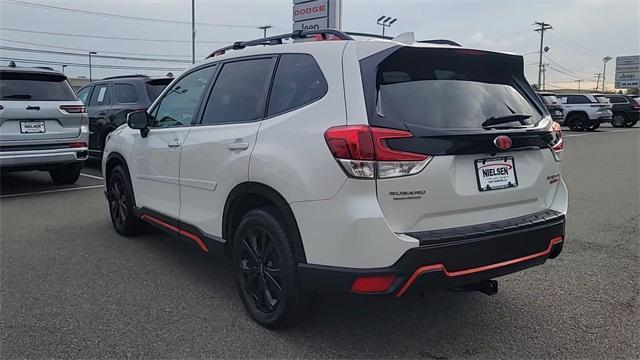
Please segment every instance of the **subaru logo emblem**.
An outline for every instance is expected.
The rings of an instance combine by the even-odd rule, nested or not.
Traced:
[[[502,150],[507,150],[511,148],[512,146],[512,141],[510,137],[505,135],[501,135],[497,137],[496,137],[493,142],[496,147]]]

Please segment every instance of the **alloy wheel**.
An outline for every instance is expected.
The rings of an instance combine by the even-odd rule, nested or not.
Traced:
[[[109,189],[109,203],[112,219],[113,217],[114,222],[118,228],[122,228],[125,226],[127,217],[127,199],[123,184],[122,179],[116,176],[112,180]]]

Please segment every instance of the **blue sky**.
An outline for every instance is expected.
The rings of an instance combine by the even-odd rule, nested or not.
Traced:
[[[549,23],[555,28],[547,33],[545,45],[551,47],[544,62],[552,63],[546,77],[549,87],[575,87],[574,79],[584,79],[583,86],[593,86],[594,74],[602,71],[604,56],[640,54],[640,0],[583,0],[525,1],[515,0],[381,1],[343,0],[343,29],[364,32],[381,32],[375,21],[382,14],[399,18],[390,30],[390,35],[413,30],[419,39],[448,38],[469,46],[525,54],[526,74],[530,81],[536,81],[539,38],[532,24],[539,20]],[[125,53],[130,56],[163,57],[187,61],[190,57],[190,26],[186,24],[167,23],[106,17],[40,7],[27,4],[41,4],[89,11],[190,22],[190,0],[133,0],[127,1],[53,0],[0,0],[0,46],[4,46],[0,53],[4,57],[85,64],[88,60],[84,57],[12,51],[5,47],[31,48],[81,53],[90,50],[106,55]],[[254,27],[267,24],[275,26],[269,33],[290,31],[292,0],[230,1],[196,0],[197,20],[202,23],[240,25],[235,27],[200,25],[197,30],[198,40],[221,43],[197,43],[197,55],[202,57],[215,48],[234,41],[258,37],[262,32]],[[153,42],[87,38],[12,31],[7,29],[118,37],[178,40],[183,42]],[[184,66],[176,63],[145,62],[94,58],[94,64],[173,68]],[[157,75],[167,72],[163,70],[118,70],[94,69],[94,77],[101,77],[136,71]],[[88,75],[87,68],[70,66],[66,70],[72,75]],[[614,62],[610,62],[607,72],[607,85],[612,85]]]

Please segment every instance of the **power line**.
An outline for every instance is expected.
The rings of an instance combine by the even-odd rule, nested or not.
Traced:
[[[171,57],[178,57],[187,58],[187,55],[167,54],[158,54],[140,53],[120,52],[112,51],[108,51],[100,49],[91,49],[93,50],[82,48],[66,47],[56,46],[45,44],[13,40],[6,39],[0,38],[0,42],[9,42],[21,44],[31,45],[50,48],[68,50],[82,51],[86,52],[91,51],[96,51],[100,53],[127,55],[153,56],[162,57],[162,56]]]
[[[85,53],[75,53],[62,51],[46,50],[17,47],[0,46],[0,49],[4,50],[22,52],[52,54],[68,56],[77,56],[84,57],[88,55]],[[120,60],[147,61],[152,61],[170,63],[175,63],[184,64],[189,63],[188,61],[172,59],[162,59],[154,58],[134,57],[120,56],[102,55],[97,54],[92,57],[98,58]]]
[[[43,31],[39,31],[23,29],[8,28],[4,27],[0,27],[0,30],[18,32],[39,34],[70,37],[89,38],[105,39],[114,40],[135,41],[173,43],[191,43],[191,40],[174,40],[168,39],[146,38],[121,37],[102,35],[98,35],[76,34],[55,32]],[[230,44],[235,41],[198,41],[198,43],[223,44]],[[1,2],[5,0],[0,0]]]
[[[549,65],[547,65],[548,68],[566,76],[572,79],[576,79],[577,77],[576,75],[568,73],[559,69],[553,67]]]
[[[553,64],[562,69],[568,72],[573,74],[576,78],[578,78],[582,76],[589,76],[578,72],[571,70],[563,66],[549,57],[549,56],[545,54],[545,59],[549,61]]]
[[[139,21],[159,22],[163,23],[184,24],[191,25],[191,22],[168,19],[154,18],[142,17],[101,12],[84,10],[36,3],[14,0],[0,0],[1,2],[6,4],[40,8],[50,10],[77,13],[87,15],[116,18]],[[232,24],[216,23],[207,23],[199,22],[197,25],[220,27],[242,28],[249,29],[257,29],[256,26]]]
[[[22,58],[0,57],[0,60],[5,61],[12,61],[33,64],[58,65],[64,65],[76,67],[89,67],[88,64],[80,63],[75,63],[52,61],[48,60],[26,59]],[[115,69],[128,70],[146,70],[169,71],[182,71],[185,69],[183,68],[156,67],[138,66],[112,65],[100,65],[92,64],[93,68]]]
[[[568,45],[578,49],[583,49],[581,50],[589,52],[592,54],[599,55],[602,53],[601,52],[594,49],[588,47],[574,40],[569,38],[556,30],[555,34],[551,37],[556,37],[554,38],[562,40]]]

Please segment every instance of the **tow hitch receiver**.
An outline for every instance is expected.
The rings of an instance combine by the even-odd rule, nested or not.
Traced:
[[[478,291],[483,293],[487,295],[493,295],[497,294],[498,290],[498,280],[485,280],[480,282],[464,286],[460,288],[463,291]]]

